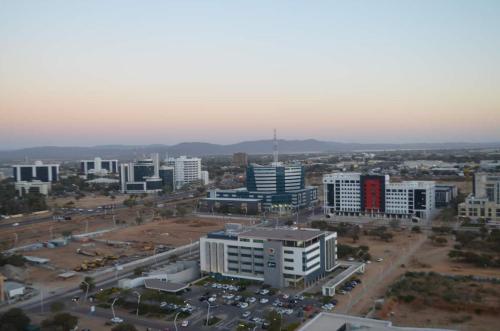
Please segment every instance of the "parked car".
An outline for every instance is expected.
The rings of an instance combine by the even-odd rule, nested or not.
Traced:
[[[248,318],[251,314],[251,312],[249,311],[245,311],[242,315],[243,318]]]
[[[189,325],[189,321],[187,320],[183,320],[181,324],[182,327],[187,327]]]
[[[116,317],[111,318],[110,320],[112,323],[117,324],[123,323],[123,319],[115,316]]]
[[[261,298],[260,301],[261,304],[265,304],[266,303],[270,301],[266,298]]]

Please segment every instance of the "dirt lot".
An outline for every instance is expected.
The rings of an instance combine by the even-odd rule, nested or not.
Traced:
[[[190,243],[191,240],[196,241],[203,235],[209,232],[224,228],[225,221],[211,218],[207,219],[195,217],[184,217],[171,219],[154,221],[140,226],[128,227],[104,235],[100,238],[110,240],[119,240],[133,242],[141,241],[146,242],[151,242],[157,245],[160,244],[170,246],[178,246]],[[244,221],[239,221],[240,223],[247,223]]]
[[[119,194],[115,196],[115,199],[106,196],[100,195],[94,195],[90,194],[86,196],[77,200],[73,197],[57,198],[51,198],[47,200],[48,205],[51,207],[57,206],[62,207],[67,203],[72,202],[75,204],[71,208],[95,208],[99,206],[114,204],[118,205],[123,203],[123,201],[129,196],[125,195]]]

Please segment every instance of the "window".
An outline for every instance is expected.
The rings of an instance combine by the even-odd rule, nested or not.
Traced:
[[[252,255],[248,254],[241,254],[242,257],[252,257]]]
[[[246,269],[241,269],[241,272],[250,273],[252,273],[252,270]]]
[[[285,258],[284,261],[287,262],[294,262],[294,259],[289,258]]]
[[[284,269],[287,270],[294,270],[294,268],[292,267],[285,266]]]
[[[290,250],[284,250],[284,253],[287,254],[294,254],[294,252]]]
[[[228,256],[238,256],[238,253],[234,253],[228,252]]]
[[[246,238],[240,238],[240,241],[245,242],[250,242],[250,239]]]
[[[264,243],[264,240],[256,239],[254,239],[253,242],[256,243]]]

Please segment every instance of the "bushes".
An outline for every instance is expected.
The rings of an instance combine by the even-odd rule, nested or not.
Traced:
[[[68,313],[60,313],[50,318],[42,321],[41,326],[41,331],[68,331],[72,330],[76,327],[78,322],[78,318]]]
[[[18,308],[12,308],[0,316],[0,326],[4,327],[8,330],[23,331],[27,328],[30,323],[30,318],[26,315],[22,309]]]
[[[22,255],[15,254],[11,255],[6,255],[0,254],[0,266],[3,266],[8,264],[13,266],[20,267],[24,266],[25,262],[26,261]]]

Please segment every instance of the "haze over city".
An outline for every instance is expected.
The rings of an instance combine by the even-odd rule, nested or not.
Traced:
[[[313,3],[290,1],[67,1],[0,1],[0,150],[42,145],[81,146],[104,144],[173,144],[186,141],[227,143],[270,138],[272,129],[277,127],[281,138],[290,139],[314,138],[329,141],[358,142],[499,142],[500,136],[500,3],[495,1],[321,1]]]

